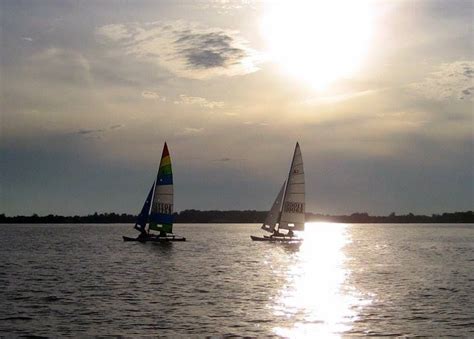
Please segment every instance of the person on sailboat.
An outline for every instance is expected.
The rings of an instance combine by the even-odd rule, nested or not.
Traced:
[[[292,237],[294,236],[293,230],[290,229],[288,233],[287,232],[287,236]]]
[[[282,236],[283,234],[279,232],[279,231],[275,229],[273,232],[273,235],[272,233],[271,237],[278,236]]]

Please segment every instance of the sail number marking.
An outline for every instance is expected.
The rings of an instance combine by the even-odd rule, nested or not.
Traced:
[[[286,202],[284,207],[284,211],[290,213],[304,213],[304,203],[292,202]]]
[[[164,203],[157,203],[157,210],[156,208],[157,213],[164,214],[172,214],[173,205],[172,204]]]

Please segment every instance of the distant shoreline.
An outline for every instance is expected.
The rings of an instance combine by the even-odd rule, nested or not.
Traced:
[[[306,213],[306,222],[367,223],[450,223],[474,223],[474,211],[466,211],[464,212],[459,212],[436,214],[430,216],[409,214],[405,215],[396,215],[394,212],[387,216],[372,216],[367,213],[353,213],[350,215],[327,215],[311,213]],[[0,224],[102,224],[125,223],[135,223],[136,215],[121,213],[123,214],[111,213],[93,213],[95,214],[84,216],[65,216],[53,215],[39,216],[35,214],[28,216],[7,216],[4,214],[0,214]],[[246,210],[242,211],[233,210],[227,211],[215,211],[185,210],[174,214],[175,223],[260,223],[264,221],[267,211]]]

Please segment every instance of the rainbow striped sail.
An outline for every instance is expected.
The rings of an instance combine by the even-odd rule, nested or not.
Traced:
[[[149,218],[149,229],[151,230],[160,231],[160,233],[172,233],[173,217],[173,180],[171,160],[166,142],[165,142],[158,172],[155,184],[155,190]]]

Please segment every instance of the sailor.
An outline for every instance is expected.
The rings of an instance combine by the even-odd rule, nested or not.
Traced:
[[[294,235],[293,230],[289,230],[288,234],[286,234],[290,237],[293,237]]]

